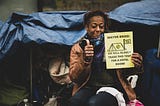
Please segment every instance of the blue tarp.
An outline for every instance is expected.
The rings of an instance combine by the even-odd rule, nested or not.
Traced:
[[[154,49],[150,49],[146,51],[146,55],[144,59],[144,70],[145,70],[144,72],[142,84],[143,97],[148,106],[159,106],[160,104],[159,97],[160,99],[160,84],[159,86],[160,80],[160,59],[156,57],[157,55],[157,49],[153,48]]]
[[[135,24],[135,23],[148,25],[159,26],[160,26],[160,0],[141,0],[143,1],[133,2],[127,3],[122,5],[119,7],[108,13],[110,19],[112,19],[122,23],[130,23],[128,24],[132,23]]]
[[[24,43],[28,43],[33,41],[39,44],[46,43],[53,43],[58,44],[71,45],[76,42],[83,36],[85,35],[85,31],[83,25],[83,16],[85,12],[86,11],[66,11],[68,12],[62,11],[59,11],[55,12],[39,12],[31,14],[15,13],[13,13],[9,19],[5,22],[0,31],[0,59],[4,57],[4,56],[7,52],[12,46],[15,41],[19,41]]]
[[[14,42],[18,41],[24,43],[28,43],[33,41],[39,44],[46,43],[52,43],[68,45],[72,45],[85,35],[85,31],[83,25],[83,15],[84,15],[86,11],[56,11],[54,12],[39,12],[31,14],[15,13],[14,13],[9,17],[7,21],[3,23],[0,32],[0,59],[2,59],[11,48],[13,46]],[[137,23],[149,25],[153,25],[155,26],[160,25],[160,0],[147,0],[143,1],[127,3],[123,5],[108,13],[110,19],[116,20],[123,23]]]

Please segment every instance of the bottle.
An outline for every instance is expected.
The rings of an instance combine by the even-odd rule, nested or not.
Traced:
[[[28,99],[23,99],[24,105],[25,106],[30,106],[28,102]]]

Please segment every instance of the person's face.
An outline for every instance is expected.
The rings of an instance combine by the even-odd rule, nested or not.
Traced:
[[[95,16],[91,18],[89,24],[85,26],[85,28],[87,32],[89,37],[92,38],[98,38],[103,32],[104,34],[104,21],[103,17],[99,16]]]

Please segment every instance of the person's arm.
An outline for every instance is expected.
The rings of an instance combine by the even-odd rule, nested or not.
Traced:
[[[143,59],[142,55],[141,55],[138,53],[133,53],[131,57],[131,59],[133,63],[135,66],[136,71],[139,72],[143,72]]]
[[[70,54],[70,68],[69,75],[71,80],[76,83],[82,83],[87,79],[87,75],[88,76],[90,71],[91,61],[88,62],[84,60],[84,52],[82,48],[81,48],[79,44],[75,44],[72,48]]]

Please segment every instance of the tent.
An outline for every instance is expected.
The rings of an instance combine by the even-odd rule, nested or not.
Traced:
[[[24,98],[29,97],[30,101],[35,100],[42,104],[48,101],[48,94],[48,89],[51,89],[50,85],[51,81],[48,71],[46,71],[48,63],[47,62],[47,57],[43,57],[45,55],[47,56],[47,52],[43,52],[45,51],[50,50],[54,55],[57,51],[66,49],[66,47],[69,48],[83,36],[85,35],[85,31],[82,22],[85,11],[57,11],[53,12],[39,12],[31,14],[14,13],[9,17],[7,21],[2,24],[0,32],[0,70],[1,79],[0,83],[2,87],[0,89],[0,105],[12,105],[16,103],[22,102]],[[37,59],[37,63],[41,64],[46,69],[39,69],[36,72],[34,69],[35,58]],[[44,64],[39,63],[43,61]],[[43,47],[43,51],[42,50]]]
[[[108,13],[109,17],[111,21],[110,29],[115,31],[132,30],[134,34],[134,39],[135,51],[140,51],[138,52],[144,53],[145,50],[152,48],[157,48],[159,35],[160,25],[160,10],[159,6],[160,4],[160,0],[142,0],[140,1],[127,3],[123,5],[122,5]]]
[[[159,26],[160,24],[160,10],[159,6],[160,4],[160,0],[140,0],[142,1],[134,2],[127,3],[123,5],[108,13],[110,19],[112,19],[122,23],[132,23],[136,24],[135,23],[148,25],[155,26]]]
[[[83,18],[82,18],[85,11],[69,11],[65,12],[63,11],[60,11],[56,12],[42,12],[30,14],[17,13],[13,13],[9,19],[5,22],[0,31],[0,59],[2,59],[6,53],[10,50],[11,46],[16,42],[22,42],[24,43],[35,42],[39,44],[46,43],[46,42],[50,43],[63,44],[67,45],[71,45],[81,38],[85,34],[85,30],[83,28],[83,23],[82,25]]]
[[[158,45],[160,34],[160,7],[159,9],[160,4],[160,0],[142,0],[140,1],[127,3],[123,5],[108,13],[109,17],[111,20],[111,24],[110,28],[115,31],[132,30],[134,34],[134,42],[135,48],[134,50],[139,52],[143,54],[144,60],[144,72],[139,78],[139,80],[136,88],[137,94],[141,96],[139,97],[144,104],[146,106],[156,106],[160,105],[159,99],[160,95],[158,83],[160,83],[160,74],[159,76],[160,69],[159,65],[160,63],[159,58],[157,58]]]

